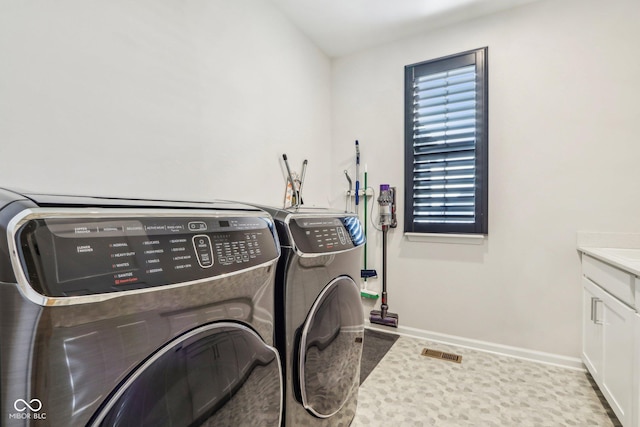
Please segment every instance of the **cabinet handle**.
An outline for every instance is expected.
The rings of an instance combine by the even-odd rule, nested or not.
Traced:
[[[591,301],[591,321],[599,325],[603,325],[604,323],[602,320],[598,320],[597,306],[598,302],[604,302],[600,299],[592,296]]]

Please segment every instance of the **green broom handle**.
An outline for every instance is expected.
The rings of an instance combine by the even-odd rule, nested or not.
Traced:
[[[367,166],[365,163],[364,180],[364,192],[363,196],[364,206],[364,232],[365,236],[364,253],[364,269],[367,270],[367,192],[368,184],[367,180],[368,176],[367,170]],[[367,279],[365,276],[365,282]]]

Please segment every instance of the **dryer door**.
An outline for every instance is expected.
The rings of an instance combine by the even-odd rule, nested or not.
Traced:
[[[102,406],[89,425],[96,426],[136,426],[249,425],[280,426],[282,410],[282,381],[280,361],[277,351],[268,345],[250,328],[229,322],[223,322],[200,327],[175,339],[159,350],[132,373],[124,383]]]
[[[323,418],[331,417],[341,409],[359,383],[360,364],[364,331],[364,318],[359,287],[350,277],[340,276],[329,283],[322,291],[312,306],[302,331],[298,353],[298,375],[303,406],[314,415]]]

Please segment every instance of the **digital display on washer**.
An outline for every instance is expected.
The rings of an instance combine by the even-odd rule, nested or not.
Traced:
[[[355,247],[349,233],[344,226],[341,218],[323,217],[317,217],[309,218],[306,217],[302,218],[293,218],[289,224],[290,230],[296,245],[303,253],[320,253],[335,252],[353,248]]]
[[[110,219],[35,219],[28,222],[19,230],[18,237],[27,277],[34,289],[47,296],[63,296],[86,295],[166,285],[208,278],[255,266],[277,258],[278,252],[269,224],[265,219],[255,217],[195,218],[132,218]]]

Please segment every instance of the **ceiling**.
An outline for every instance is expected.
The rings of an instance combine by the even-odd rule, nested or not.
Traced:
[[[309,37],[330,57],[342,56],[359,50],[388,42],[447,25],[529,3],[537,0],[269,0],[278,8],[304,33]]]

